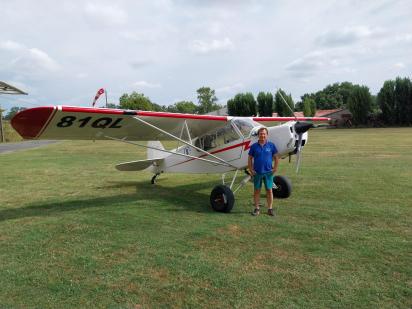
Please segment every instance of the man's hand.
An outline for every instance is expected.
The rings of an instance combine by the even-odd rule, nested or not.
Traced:
[[[256,174],[255,170],[251,169],[250,168],[250,172],[252,176],[256,175]]]
[[[276,174],[277,168],[277,167],[273,167],[272,170],[273,175],[275,172]]]

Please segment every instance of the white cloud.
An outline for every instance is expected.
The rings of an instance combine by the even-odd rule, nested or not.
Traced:
[[[217,88],[216,91],[218,93],[233,93],[241,90],[244,86],[242,83],[236,83],[232,85],[229,85]]]
[[[234,45],[232,41],[228,38],[227,37],[221,40],[214,39],[209,41],[197,40],[192,41],[189,47],[190,50],[196,53],[204,54],[212,52],[223,51],[233,50],[234,49]]]
[[[38,48],[29,48],[20,43],[12,41],[5,41],[0,43],[0,49],[8,52],[7,57],[8,61],[7,62],[9,70],[17,71],[23,75],[34,75],[38,71],[56,72],[60,69],[60,65],[51,57],[47,53],[42,50]]]
[[[7,41],[0,42],[0,49],[11,51],[17,51],[22,50],[25,48],[22,44],[12,41],[9,40]]]
[[[328,1],[315,0],[310,2],[288,1],[233,0],[191,1],[186,0],[120,1],[75,0],[59,2],[47,1],[47,9],[32,0],[1,1],[0,29],[7,29],[0,37],[0,57],[1,79],[25,83],[32,99],[36,98],[41,105],[51,103],[90,104],[89,99],[101,85],[107,87],[112,103],[119,98],[115,96],[134,90],[142,92],[157,104],[172,104],[174,97],[196,101],[196,89],[202,86],[212,86],[220,99],[232,96],[237,92],[257,92],[272,89],[274,84],[298,97],[304,93],[321,89],[329,83],[346,80],[365,84],[378,91],[384,80],[411,73],[412,37],[412,20],[410,16],[412,1],[403,0]],[[382,9],[371,11],[385,1],[389,4]],[[0,98],[1,105],[10,108],[5,99]],[[77,97],[70,102],[74,92]]]
[[[396,41],[398,41],[407,43],[412,42],[412,34],[410,33],[403,33],[405,34],[400,34],[396,36]]]
[[[75,75],[76,77],[76,78],[80,79],[84,79],[88,77],[88,74],[84,72],[80,72]]]
[[[394,67],[398,69],[402,69],[405,68],[405,64],[402,62],[397,62],[399,63],[395,63],[394,66]]]
[[[146,81],[138,81],[134,83],[133,84],[134,87],[143,88],[160,88],[161,86],[160,84],[150,83]]]
[[[327,49],[323,50],[319,50],[311,52],[301,57],[296,59],[285,66],[286,70],[291,73],[292,76],[304,79],[308,77],[316,74],[322,71],[326,71],[330,73],[333,71],[344,72],[348,73],[354,70],[344,66],[347,65],[347,58],[351,59],[350,58],[356,55],[362,54],[363,50],[349,52],[344,49]]]
[[[120,32],[119,36],[127,40],[138,42],[152,42],[157,40],[157,33],[151,30],[147,30],[145,31],[134,31],[136,32],[126,31]]]
[[[100,3],[87,3],[84,8],[85,13],[90,17],[104,23],[113,24],[124,24],[128,21],[128,16],[126,12],[122,9],[116,6],[111,5],[107,5]]]
[[[299,77],[306,77],[310,75],[314,74],[314,72],[326,65],[325,57],[325,53],[320,51],[316,51],[308,54],[295,60],[290,63],[285,67],[288,71],[292,72],[292,75]]]
[[[56,71],[60,68],[59,67],[58,63],[48,55],[48,54],[41,50],[36,48],[30,48],[28,51],[29,55],[26,60],[28,60],[34,64],[34,66],[40,67],[45,69],[49,71]]]
[[[377,37],[384,35],[385,32],[379,28],[372,28],[365,26],[355,26],[351,27],[344,27],[343,29],[328,31],[319,36],[316,40],[319,44],[326,46],[336,46],[347,45],[352,44],[363,39]]]

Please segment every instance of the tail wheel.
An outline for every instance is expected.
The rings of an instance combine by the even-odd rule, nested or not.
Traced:
[[[210,202],[213,209],[218,212],[222,212],[229,213],[232,209],[234,205],[235,200],[234,195],[231,189],[228,187],[224,185],[217,185],[219,186],[215,186],[210,195]]]
[[[273,195],[274,197],[279,198],[287,198],[291,195],[292,191],[292,186],[291,182],[287,177],[283,176],[274,176],[274,188],[272,189]]]

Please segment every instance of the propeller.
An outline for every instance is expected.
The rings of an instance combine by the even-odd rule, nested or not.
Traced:
[[[300,166],[301,162],[301,158],[303,134],[309,130],[309,129],[314,127],[315,126],[311,123],[305,122],[297,122],[294,126],[295,131],[298,136],[298,142],[296,148],[297,161],[296,162],[296,173],[298,173]]]

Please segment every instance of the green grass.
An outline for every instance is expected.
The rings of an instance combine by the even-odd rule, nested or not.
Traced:
[[[3,120],[4,138],[6,143],[7,142],[15,142],[22,141],[22,139],[19,135],[11,126],[9,121]],[[1,141],[1,136],[0,138],[0,143]]]
[[[113,164],[145,157],[145,151],[128,145],[110,142],[66,142],[41,148],[0,155],[0,308],[71,308],[75,307],[120,308],[225,308],[229,307],[250,308],[274,307],[283,308],[409,308],[412,304],[412,128],[395,129],[311,130],[309,143],[304,150],[301,171],[296,177],[293,165],[282,159],[279,173],[289,175],[295,185],[291,199],[277,201],[278,215],[275,219],[262,215],[256,218],[250,216],[252,189],[250,184],[236,196],[236,204],[232,214],[221,214],[211,211],[208,200],[210,191],[220,180],[220,175],[161,175],[156,186],[149,185],[151,174],[119,172],[114,169]]]

